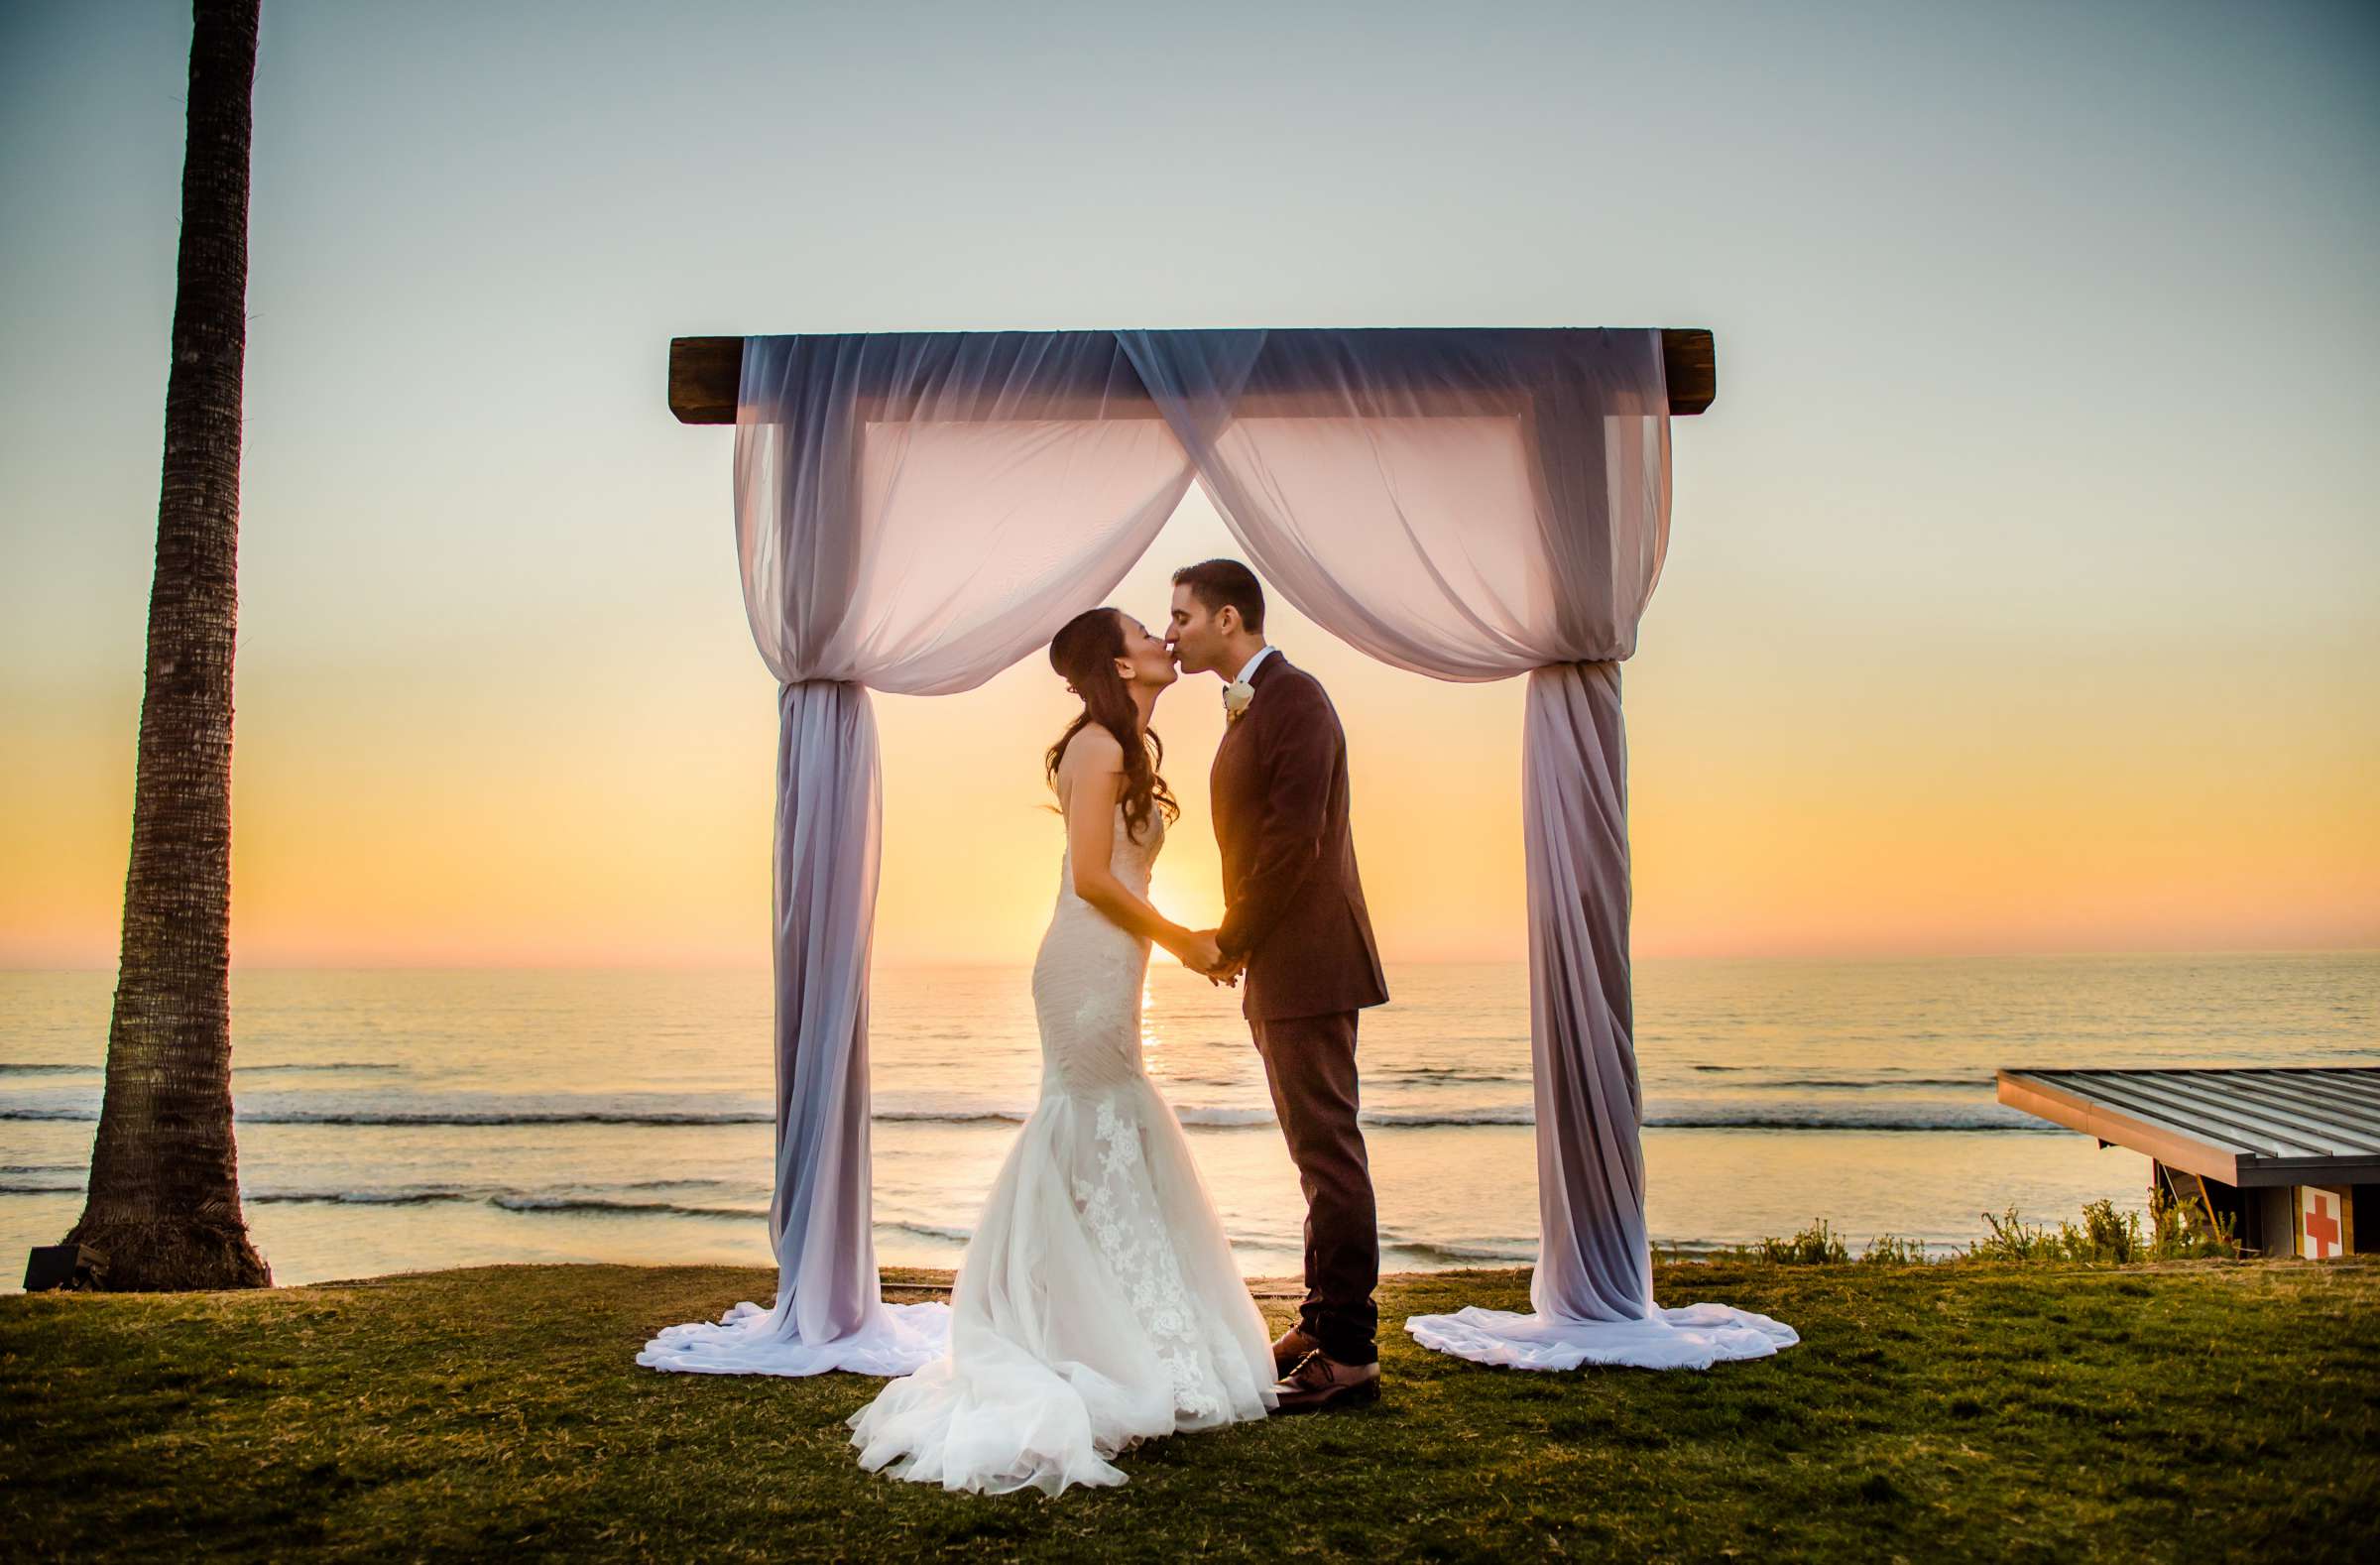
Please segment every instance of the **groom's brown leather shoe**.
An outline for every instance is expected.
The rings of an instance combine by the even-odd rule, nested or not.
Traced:
[[[1275,1384],[1276,1413],[1287,1414],[1321,1411],[1372,1403],[1378,1396],[1379,1369],[1376,1363],[1361,1366],[1342,1364],[1318,1350],[1308,1353],[1289,1375]]]
[[[1302,1325],[1294,1325],[1273,1341],[1271,1351],[1276,1380],[1286,1378],[1305,1357],[1320,1348],[1320,1341],[1305,1331]]]

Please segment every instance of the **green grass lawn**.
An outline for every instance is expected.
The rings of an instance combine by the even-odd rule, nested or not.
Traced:
[[[845,1375],[794,1381],[658,1375],[631,1362],[650,1331],[768,1293],[766,1273],[722,1268],[497,1267],[240,1294],[0,1298],[0,1495],[10,1555],[318,1552],[410,1556],[470,1552],[895,1557],[974,1551],[1111,1559],[1243,1554],[1400,1557],[2036,1556],[2349,1558],[2369,1547],[2380,1506],[2380,1262],[2203,1263],[2139,1267],[1710,1264],[1661,1266],[1661,1298],[1735,1302],[1793,1323],[1806,1340],[1777,1358],[1696,1374],[1594,1370],[1556,1376],[1485,1370],[1419,1351],[1399,1330],[1383,1333],[1385,1392],[1376,1408],[1166,1440],[1126,1455],[1127,1487],[1065,1496],[959,1497],[859,1472],[842,1421],[879,1384]],[[1385,1321],[1473,1302],[1525,1309],[1525,1272],[1392,1278],[1381,1291]]]

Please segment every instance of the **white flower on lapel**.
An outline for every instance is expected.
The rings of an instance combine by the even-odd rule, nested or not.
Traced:
[[[1226,686],[1222,695],[1228,722],[1237,722],[1245,713],[1252,701],[1255,692],[1253,684],[1244,680],[1236,680]]]

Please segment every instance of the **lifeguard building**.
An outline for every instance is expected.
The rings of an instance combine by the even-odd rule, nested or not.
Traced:
[[[2152,1158],[2155,1183],[2176,1201],[2228,1218],[2243,1249],[2271,1255],[2323,1259],[2380,1251],[2380,1068],[2307,1068],[2084,1070],[2000,1069],[1996,1077],[1999,1102]],[[2359,1206],[2368,1220],[2359,1238],[2355,1218]]]

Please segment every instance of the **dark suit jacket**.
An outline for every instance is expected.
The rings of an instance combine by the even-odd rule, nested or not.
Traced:
[[[1274,1021],[1344,1012],[1383,1004],[1388,997],[1361,885],[1351,832],[1349,775],[1344,730],[1322,685],[1275,650],[1251,676],[1255,697],[1241,718],[1229,725],[1211,768],[1211,807],[1221,851],[1227,911],[1217,938],[1227,958],[1247,955],[1243,1012],[1252,1021]]]

